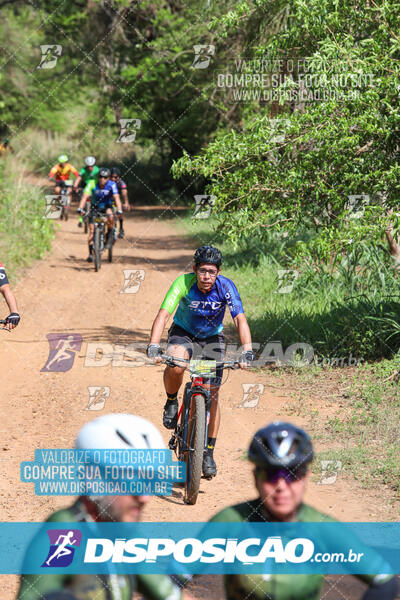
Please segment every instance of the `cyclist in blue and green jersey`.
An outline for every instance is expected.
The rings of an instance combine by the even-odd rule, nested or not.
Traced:
[[[212,518],[210,522],[332,522],[336,520],[302,502],[309,476],[308,467],[313,457],[312,443],[306,432],[290,423],[274,422],[259,430],[254,436],[249,449],[248,458],[255,465],[254,476],[257,498],[224,509]],[[224,580],[227,600],[320,600],[324,576],[320,574],[262,574],[258,575],[226,574]],[[374,561],[380,568],[377,574],[355,575],[368,585],[368,587],[361,600],[392,600],[396,597],[398,585],[394,576],[387,574],[387,565],[380,556],[374,556]]]
[[[223,331],[223,323],[226,307],[228,307],[237,330],[243,350],[238,362],[242,368],[249,366],[254,359],[250,332],[237,288],[231,280],[221,275],[222,254],[217,248],[210,246],[202,246],[196,250],[193,261],[193,272],[181,275],[173,283],[166,295],[152,327],[150,343],[147,349],[147,356],[157,362],[161,361],[160,341],[167,321],[174,312],[173,325],[169,330],[167,353],[178,358],[201,358],[223,361],[225,349]],[[215,379],[210,380],[211,400],[208,446],[203,459],[203,475],[208,478],[214,477],[217,471],[213,453],[220,423],[220,411],[218,403],[218,394],[222,378],[222,369],[218,367]],[[164,407],[163,424],[169,429],[174,429],[177,422],[178,404],[177,395],[183,380],[184,367],[166,367],[164,373],[164,383],[168,399]]]

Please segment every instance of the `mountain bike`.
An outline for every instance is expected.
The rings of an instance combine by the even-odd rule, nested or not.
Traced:
[[[206,387],[209,379],[215,377],[217,367],[235,369],[239,368],[238,362],[234,361],[219,362],[210,360],[190,360],[173,357],[169,355],[162,355],[163,361],[169,366],[183,366],[176,362],[188,364],[191,382],[186,383],[182,405],[179,410],[177,424],[168,445],[168,447],[176,453],[178,460],[186,462],[185,503],[193,505],[196,503],[199,491],[204,451],[207,447],[209,416],[210,418],[211,396],[210,390]]]
[[[107,220],[107,215],[93,206],[90,210],[90,215],[93,216],[94,228],[93,246],[94,260],[94,266],[96,273],[101,268],[102,254],[104,250],[105,242],[104,243],[105,229],[105,224]],[[112,257],[114,238],[114,231],[112,241],[112,242],[108,248],[108,262],[112,263]]]
[[[66,180],[64,181],[60,181],[56,183],[61,187],[60,196],[61,210],[60,219],[67,221],[68,217],[70,201],[70,197],[69,188],[71,188],[74,183],[70,180]]]

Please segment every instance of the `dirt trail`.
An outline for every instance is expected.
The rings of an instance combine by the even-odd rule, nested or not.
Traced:
[[[82,425],[96,416],[108,412],[131,412],[146,417],[162,429],[161,416],[164,397],[161,366],[117,366],[116,346],[147,341],[153,318],[169,285],[177,275],[189,269],[193,248],[165,221],[160,221],[161,209],[139,208],[125,220],[126,238],[115,245],[115,263],[103,265],[99,274],[86,261],[87,251],[86,240],[74,216],[58,230],[51,257],[36,264],[15,289],[22,317],[20,326],[12,333],[0,332],[2,440],[0,448],[2,475],[0,486],[1,521],[40,521],[54,510],[69,503],[69,497],[35,497],[32,485],[19,482],[19,463],[24,460],[33,460],[35,448],[73,447],[76,432]],[[144,520],[163,521],[204,521],[226,505],[254,497],[251,469],[242,456],[252,435],[258,427],[276,418],[290,419],[301,425],[303,420],[285,414],[285,390],[276,390],[276,379],[270,375],[236,371],[230,373],[221,391],[222,424],[215,452],[219,472],[215,481],[202,481],[200,495],[196,506],[183,506],[181,491],[175,490],[172,497],[155,498],[144,515]],[[361,489],[354,482],[339,478],[335,485],[310,484],[306,500],[318,508],[344,520],[364,521],[383,520],[381,496]],[[40,372],[48,359],[49,345],[45,336],[50,333],[79,334],[82,338],[81,348],[75,352],[72,368],[65,372]],[[255,408],[239,407],[243,399],[242,383],[263,383],[265,390]],[[85,410],[89,399],[88,386],[108,386],[110,394],[102,411]],[[144,278],[137,293],[120,293],[124,282],[123,269],[144,270]],[[110,362],[107,366],[84,366],[89,343],[108,344],[103,362]],[[2,583],[8,599],[14,596],[16,577],[2,576]],[[164,440],[168,442],[168,432],[163,430]],[[113,367],[110,352],[114,353]]]

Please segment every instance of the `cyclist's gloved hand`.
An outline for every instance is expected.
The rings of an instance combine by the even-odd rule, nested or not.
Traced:
[[[83,214],[84,213],[83,209],[79,208],[75,211],[79,214]]]
[[[15,327],[17,326],[20,320],[20,315],[17,313],[13,312],[6,318],[6,322],[7,326],[9,324]]]
[[[123,213],[123,211],[121,210],[117,210],[116,213],[118,215],[122,215]]]
[[[253,364],[252,363],[255,359],[255,355],[253,351],[252,350],[248,350],[242,352],[239,358],[239,363],[242,369],[242,365],[244,366],[245,364],[249,365]]]
[[[156,358],[161,356],[162,354],[161,348],[159,344],[151,344],[153,343],[149,344],[146,350],[146,354],[148,358],[152,359],[156,359]]]

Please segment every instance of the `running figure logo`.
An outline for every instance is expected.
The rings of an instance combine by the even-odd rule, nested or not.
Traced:
[[[62,204],[59,195],[45,195],[46,203],[46,208],[44,218],[53,219],[57,219],[61,216]]]
[[[104,407],[106,401],[110,395],[110,387],[102,386],[88,386],[89,396],[89,400],[85,410],[102,410]]]
[[[120,293],[137,293],[140,287],[141,283],[145,277],[145,271],[142,269],[124,269],[123,271],[124,277],[124,281],[122,289],[121,288]]]
[[[62,53],[62,45],[40,45],[40,50],[41,48],[42,55],[40,63],[37,67],[37,69],[51,69],[55,67],[57,63],[58,58]]]
[[[250,408],[254,408],[258,405],[260,397],[264,391],[264,384],[254,383],[242,383],[243,393],[243,398],[242,402],[237,406],[239,407]]]
[[[65,372],[71,369],[73,365],[75,357],[75,353],[80,350],[82,343],[82,336],[76,333],[72,334],[59,333],[57,334],[47,334],[47,338],[49,343],[49,356],[41,372]]]
[[[212,208],[215,204],[216,198],[214,195],[195,195],[195,211],[191,218],[207,218],[210,216]]]
[[[120,133],[118,138],[115,142],[122,143],[131,143],[135,141],[137,130],[139,130],[141,126],[141,119],[124,119],[119,119],[120,125]]]
[[[74,556],[75,548],[80,546],[81,542],[82,534],[81,530],[71,529],[52,529],[47,531],[50,541],[50,548],[47,556],[41,567],[66,567],[71,564]]]
[[[193,47],[195,56],[191,67],[195,69],[204,69],[208,67],[210,63],[212,57],[215,53],[215,46],[210,44],[211,45],[194,45]]]

